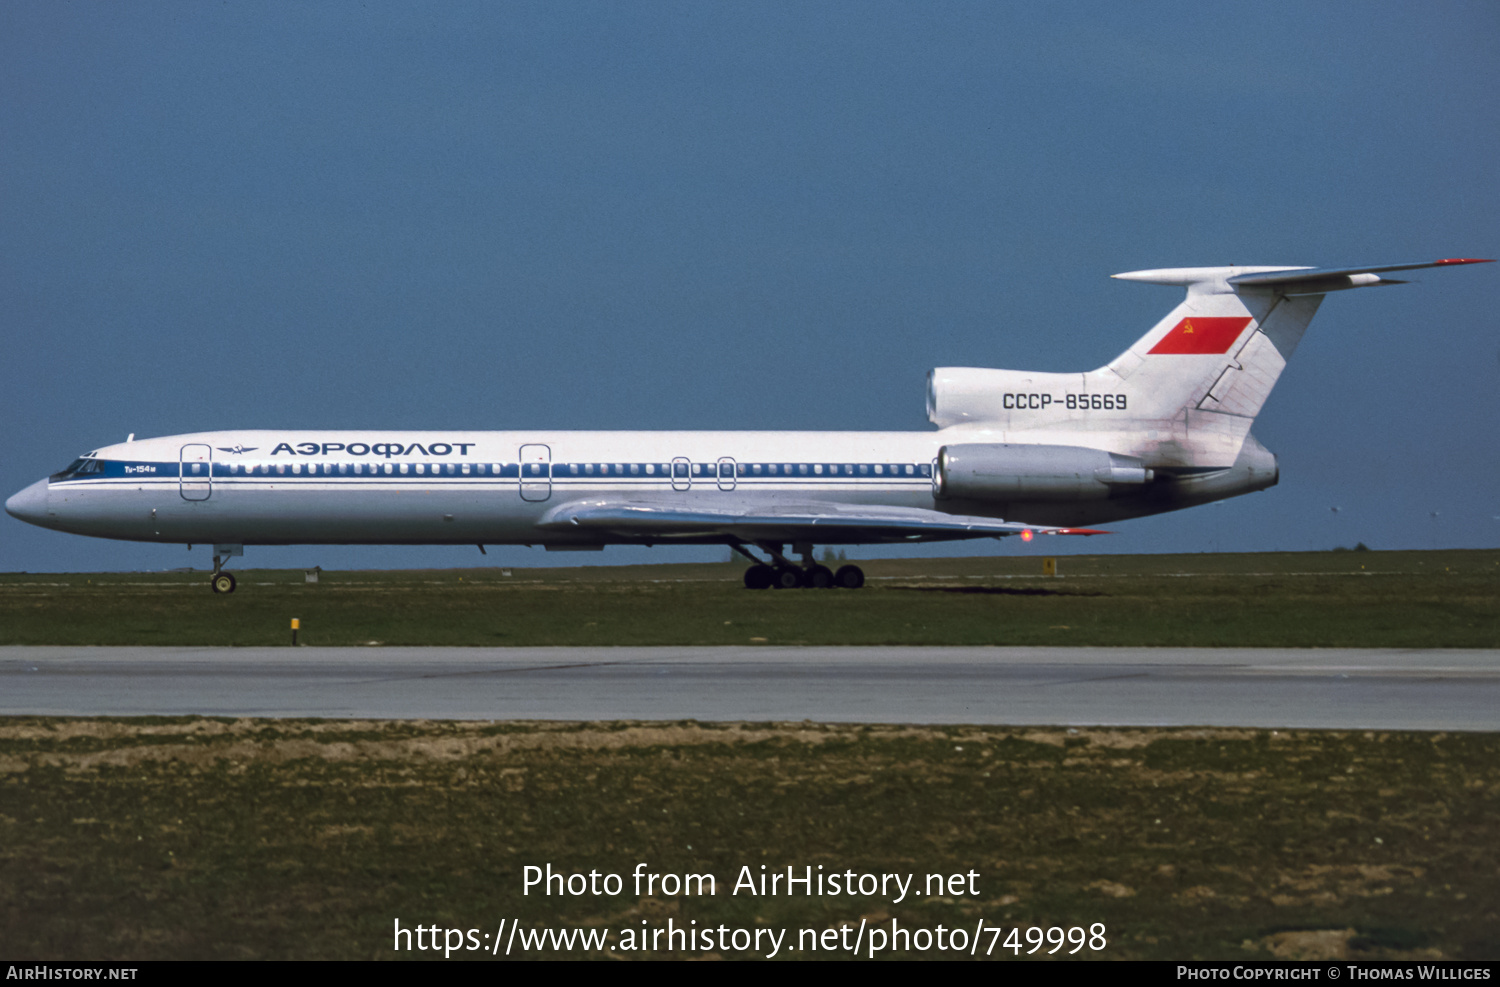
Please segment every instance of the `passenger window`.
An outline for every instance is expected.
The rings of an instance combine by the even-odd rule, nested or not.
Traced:
[[[590,463],[591,464],[585,464],[585,473],[588,475],[593,475],[595,471],[594,464]]]
[[[868,474],[869,467],[865,464],[861,464],[859,467],[859,472],[862,476]]]
[[[909,464],[905,466],[905,474],[909,476],[914,474],[914,466]]]
[[[823,472],[823,468],[822,464],[815,464],[813,469],[815,474],[821,475]]]
[[[876,464],[874,467],[874,471],[877,476],[883,474],[883,466],[880,464]]]
[[[752,470],[754,475],[760,475],[762,471],[762,467],[761,464],[753,464]]]
[[[388,475],[393,473],[393,465],[387,462],[384,466],[384,473]]]
[[[470,472],[470,465],[466,463],[461,465],[461,473],[467,476]],[[575,473],[576,471],[576,467],[574,467]]]
[[[570,464],[569,470],[571,475],[579,475],[579,466],[576,464]]]
[[[640,468],[638,464],[630,464],[630,473],[633,475],[638,474]]]

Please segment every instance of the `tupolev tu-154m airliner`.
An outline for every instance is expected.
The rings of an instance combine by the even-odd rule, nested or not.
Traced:
[[[853,564],[834,572],[814,561],[814,546],[1097,533],[1089,526],[1199,505],[1267,488],[1278,481],[1277,461],[1249,430],[1326,293],[1403,282],[1384,276],[1392,272],[1487,262],[1459,257],[1436,262],[1353,268],[1215,267],[1149,270],[1114,275],[1117,279],[1184,287],[1186,299],[1123,354],[1099,369],[1081,373],[1042,373],[980,368],[938,368],[928,374],[927,411],[937,430],[924,432],[496,431],[230,430],[134,440],[97,449],[9,498],[7,512],[41,527],[104,538],[213,545],[213,591],[232,593],[236,580],[222,565],[250,544],[539,544],[554,550],[588,550],[611,544],[726,544],[750,559],[746,587],[860,587],[865,577]]]

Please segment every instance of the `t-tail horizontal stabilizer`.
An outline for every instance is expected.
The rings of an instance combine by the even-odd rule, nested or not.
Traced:
[[[1493,262],[1492,259],[1468,258],[1450,258],[1431,262],[1328,269],[1301,267],[1216,267],[1161,269],[1129,272],[1113,275],[1115,279],[1221,291],[1228,292],[1243,289],[1271,290],[1284,295],[1320,294],[1353,288],[1407,283],[1401,280],[1382,277],[1384,273],[1439,267]]]

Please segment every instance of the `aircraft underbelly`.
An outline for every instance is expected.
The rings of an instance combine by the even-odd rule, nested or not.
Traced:
[[[628,500],[689,510],[745,510],[815,503],[833,495],[808,486],[774,489],[743,484],[726,491],[713,484],[696,484],[689,490],[618,488],[607,484],[554,482],[547,501],[525,500],[515,483],[434,488],[418,486],[350,489],[351,485],[256,485],[216,482],[211,498],[185,501],[175,481],[138,484],[68,484],[52,491],[53,528],[80,534],[119,539],[177,543],[294,544],[593,544],[635,542],[640,538],[537,529],[537,521],[560,504],[576,500]],[[930,489],[871,488],[835,492],[843,503],[933,508]]]

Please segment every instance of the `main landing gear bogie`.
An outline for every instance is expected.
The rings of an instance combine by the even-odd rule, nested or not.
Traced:
[[[774,563],[761,562],[740,544],[731,547],[755,563],[744,572],[744,586],[749,589],[839,588],[857,589],[864,585],[865,578],[862,570],[856,565],[842,565],[836,572],[811,560],[811,546],[797,545],[797,551],[804,556],[804,564],[799,566],[782,554],[780,545],[760,544],[761,548],[774,559]]]
[[[214,593],[219,594],[226,594],[234,592],[236,585],[236,581],[234,575],[228,572],[220,572],[211,577],[211,587]]]

